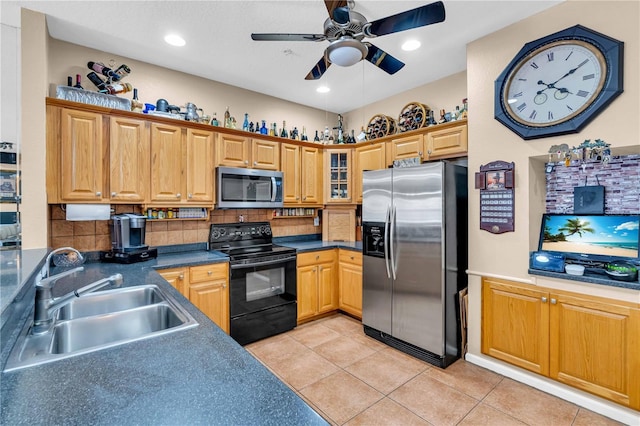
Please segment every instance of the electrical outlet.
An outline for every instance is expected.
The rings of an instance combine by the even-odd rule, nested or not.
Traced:
[[[315,216],[317,217],[314,217],[314,226],[320,226],[320,224],[319,217]]]

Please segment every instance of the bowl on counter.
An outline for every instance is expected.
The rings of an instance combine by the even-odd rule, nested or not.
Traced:
[[[619,261],[615,261],[607,264],[605,270],[606,274],[612,279],[622,281],[635,281],[638,276],[638,268],[629,262]]]
[[[565,270],[567,274],[571,275],[575,275],[582,276],[584,273],[585,267],[581,265],[570,264],[566,264],[565,266]]]

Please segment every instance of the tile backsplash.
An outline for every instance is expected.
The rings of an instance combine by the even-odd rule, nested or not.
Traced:
[[[211,223],[227,223],[238,222],[239,215],[243,215],[244,222],[270,221],[274,237],[313,234],[321,234],[323,226],[314,226],[312,218],[273,218],[273,211],[269,209],[255,209],[237,210],[215,210],[211,212],[209,220],[183,220],[147,221],[146,244],[153,247],[168,245],[194,243],[207,241]],[[49,236],[49,247],[54,248],[71,246],[81,251],[105,251],[111,249],[111,241],[109,221],[67,221],[63,205],[50,205]],[[141,214],[141,208],[137,205],[111,205],[115,210],[114,214],[127,213],[134,213]]]
[[[640,155],[629,155],[612,157],[609,164],[604,165],[599,162],[588,162],[583,169],[582,165],[575,161],[570,166],[566,166],[562,163],[547,163],[553,166],[553,170],[546,177],[546,213],[573,213],[574,201],[574,188],[587,185],[591,186],[599,184],[605,187],[605,214],[627,214],[640,212]]]

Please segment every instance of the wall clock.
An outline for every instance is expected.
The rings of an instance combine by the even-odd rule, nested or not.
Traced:
[[[495,81],[495,118],[525,140],[578,132],[623,92],[623,51],[624,43],[579,25],[564,30],[525,44]]]

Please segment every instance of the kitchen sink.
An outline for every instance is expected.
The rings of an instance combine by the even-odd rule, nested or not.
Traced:
[[[79,355],[187,329],[198,325],[194,318],[171,296],[154,285],[143,285],[119,289],[95,292],[76,299],[55,313],[56,320],[51,330],[43,334],[31,334],[33,320],[27,321],[9,357],[4,372],[42,364]]]
[[[153,285],[143,285],[121,289],[109,290],[100,292],[96,292],[85,295],[60,308],[58,312],[58,320],[67,320],[108,313],[112,313],[143,306],[151,305],[159,303],[165,300],[163,296],[159,293],[158,287]]]

